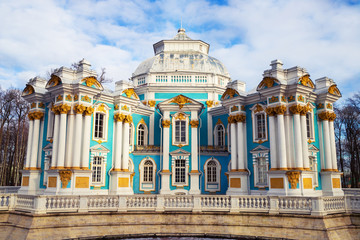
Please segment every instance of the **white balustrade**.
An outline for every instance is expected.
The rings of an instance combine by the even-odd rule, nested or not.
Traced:
[[[239,207],[241,210],[258,211],[267,211],[270,209],[270,205],[269,198],[266,196],[240,196],[239,199]]]
[[[45,205],[47,212],[73,212],[78,210],[79,208],[79,196],[49,196],[47,197],[46,198],[46,205]]]
[[[104,211],[105,210],[117,210],[117,209],[119,206],[119,197],[117,196],[103,196],[96,195],[92,196],[89,196],[88,201],[88,205],[89,211],[100,210]]]
[[[343,196],[339,197],[324,197],[323,199],[324,203],[324,207],[325,211],[329,213],[337,212],[345,212],[345,197]]]
[[[360,213],[360,196],[350,196],[350,205],[352,212]]]
[[[187,196],[183,195],[185,196],[166,196],[164,199],[164,205],[166,210],[175,209],[181,210],[185,210],[189,209],[190,210],[192,209],[194,205],[193,198],[192,196]]]
[[[8,210],[9,208],[10,199],[10,195],[1,195],[0,198],[0,210]]]
[[[157,200],[156,195],[152,196],[138,196],[134,195],[136,196],[129,196],[128,195],[126,204],[127,208],[132,209],[132,208],[146,210],[146,209],[151,210],[155,209],[157,204]]]
[[[312,207],[312,199],[309,197],[279,197],[279,210],[280,212],[297,213],[301,213],[303,214],[307,213],[311,213]]]
[[[201,206],[204,211],[225,211],[223,210],[229,211],[231,206],[231,200],[230,196],[202,196],[201,199]]]
[[[28,210],[32,211],[34,209],[34,205],[36,196],[28,195],[17,195],[15,206],[16,209],[23,210]]]

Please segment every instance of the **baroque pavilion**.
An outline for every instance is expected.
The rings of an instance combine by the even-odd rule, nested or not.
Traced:
[[[333,80],[325,77],[313,81],[307,71],[299,66],[284,69],[281,61],[275,60],[270,63],[271,69],[265,70],[256,89],[246,93],[244,82],[231,79],[226,67],[218,60],[208,55],[210,45],[200,40],[193,40],[186,35],[185,30],[181,28],[173,39],[159,41],[153,45],[155,56],[142,62],[137,68],[129,81],[117,81],[114,92],[104,88],[97,78],[97,74],[87,60],[82,60],[77,70],[63,67],[56,70],[48,80],[37,77],[30,79],[23,92],[23,97],[30,103],[28,149],[19,193],[26,194],[64,195],[99,194],[105,195],[156,194],[284,195],[289,196],[336,196],[343,195],[337,163],[334,128],[335,115],[332,104],[342,96]]]

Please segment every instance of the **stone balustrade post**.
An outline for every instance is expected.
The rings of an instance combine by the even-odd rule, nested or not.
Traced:
[[[201,196],[199,195],[194,195],[193,198],[193,204],[194,202],[193,210],[191,211],[196,212],[200,212],[202,211],[201,206]]]
[[[118,212],[126,212],[127,210],[127,203],[126,205],[127,200],[127,196],[119,196],[119,203]]]
[[[239,197],[237,196],[231,196],[230,200],[231,202],[230,214],[231,213],[239,213],[240,209],[241,210],[239,206]]]
[[[156,212],[164,212],[165,208],[165,200],[163,195],[157,195],[156,198],[157,196],[157,201]]]
[[[311,214],[313,216],[323,216],[328,214],[325,212],[325,208],[324,204],[323,197],[313,197],[311,203],[312,203]]]
[[[9,197],[8,207],[9,211],[11,211],[15,209],[16,202],[17,196],[17,194],[11,194]]]
[[[37,214],[45,214],[46,212],[46,196],[36,196],[34,200],[34,213]]]
[[[270,205],[269,214],[274,214],[272,215],[279,214],[279,197],[277,196],[270,196],[269,199]]]
[[[80,196],[79,207],[78,212],[88,212],[88,196],[84,195],[82,195]]]
[[[352,213],[353,209],[352,210],[351,200],[351,196],[347,195],[344,196],[345,200],[345,209],[346,213]]]

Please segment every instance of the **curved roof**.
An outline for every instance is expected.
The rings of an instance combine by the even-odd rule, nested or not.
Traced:
[[[137,68],[133,74],[133,76],[136,76],[153,72],[160,72],[185,71],[196,72],[211,73],[222,75],[229,77],[230,76],[225,66],[217,59],[201,53],[197,52],[180,52],[173,53],[170,52],[166,53],[162,53],[155,56],[142,62]]]

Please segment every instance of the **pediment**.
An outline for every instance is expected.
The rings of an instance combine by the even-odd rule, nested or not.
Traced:
[[[227,88],[223,94],[221,98],[221,100],[225,100],[240,96],[239,92],[236,90],[232,88]]]
[[[312,144],[311,143],[308,147],[308,149],[309,151],[318,152],[319,150],[317,147]]]
[[[96,145],[91,147],[90,150],[90,151],[97,152],[109,152],[111,151],[102,145],[98,144]]]
[[[190,155],[190,152],[187,151],[180,148],[178,149],[171,152],[170,151],[170,155],[175,156],[181,155],[182,156],[186,155],[186,156]]]
[[[48,143],[43,149],[43,151],[52,151],[52,146],[53,144],[52,143]]]
[[[160,106],[158,107],[173,105],[174,107],[177,106],[181,109],[185,106],[194,106],[192,105],[199,106],[199,107],[204,105],[203,104],[195,100],[185,96],[181,94],[178,95],[165,101],[164,101],[158,104]]]
[[[263,152],[268,152],[270,149],[264,146],[260,145],[256,147],[250,151],[250,153]]]

